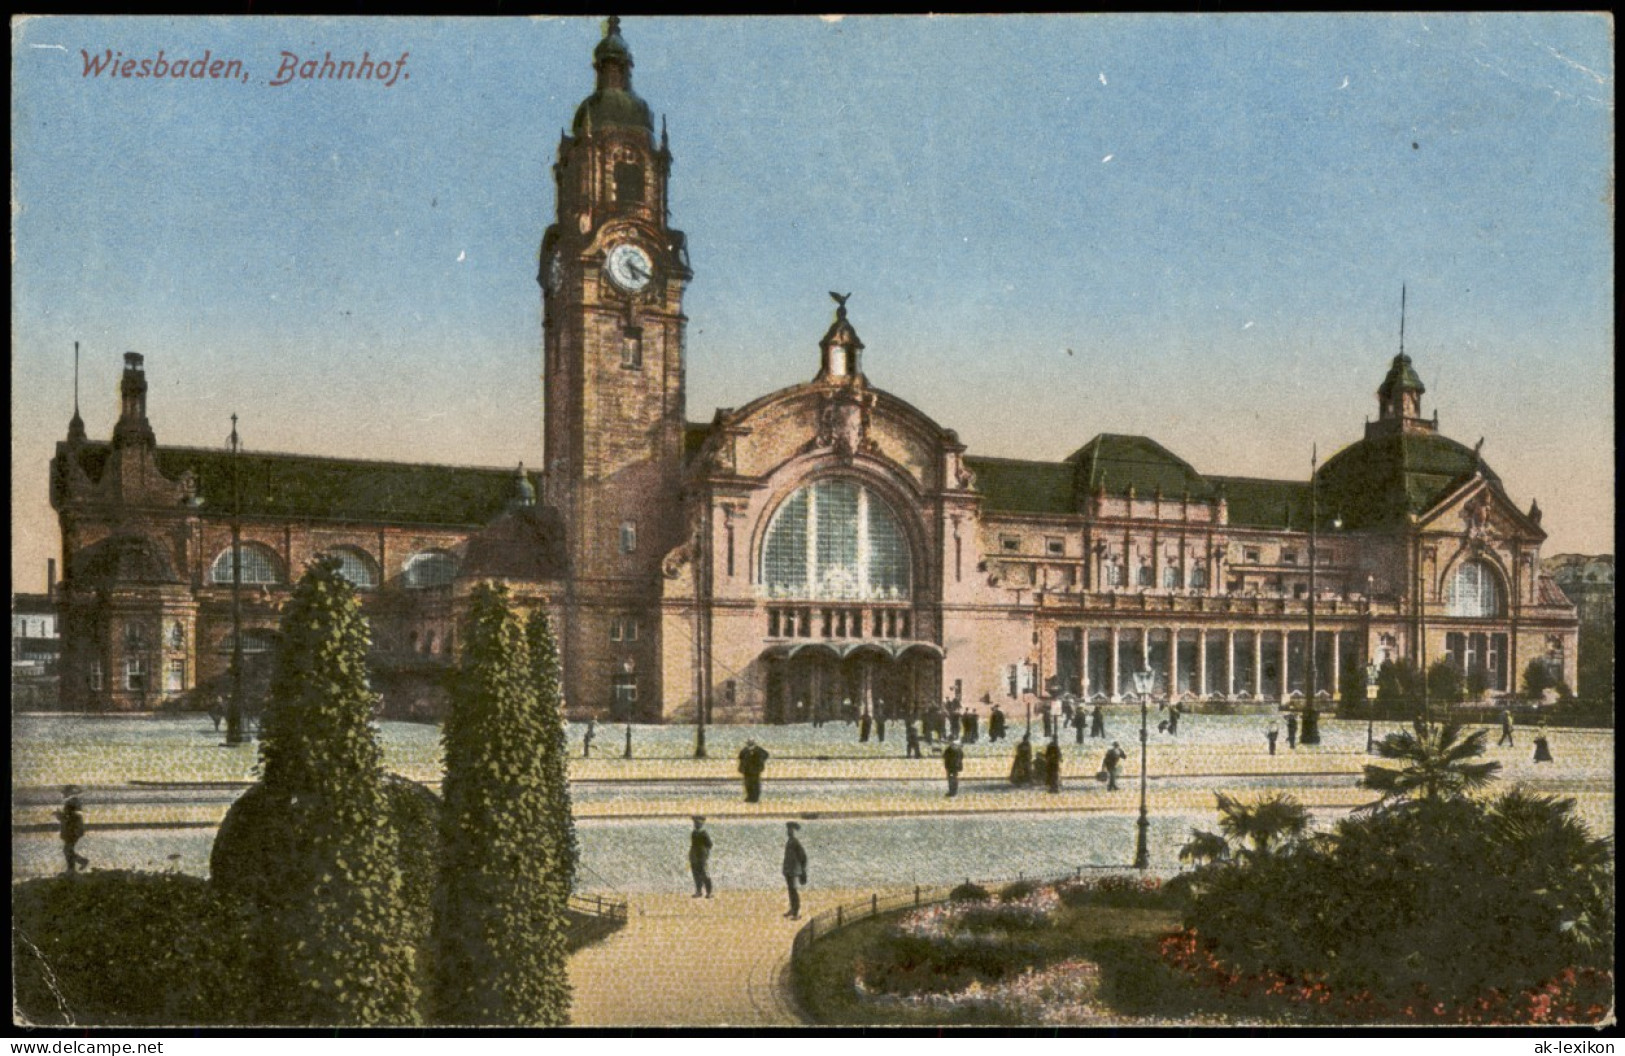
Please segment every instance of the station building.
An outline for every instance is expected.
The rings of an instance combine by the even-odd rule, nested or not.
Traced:
[[[434,713],[468,593],[480,581],[505,581],[522,604],[548,606],[560,632],[567,704],[574,716],[686,721],[791,721],[850,702],[904,713],[950,697],[968,705],[1066,693],[1112,703],[1132,698],[1134,671],[1154,672],[1159,700],[1266,702],[1335,697],[1341,675],[1384,660],[1452,658],[1464,672],[1481,667],[1492,694],[1511,693],[1523,665],[1540,658],[1574,682],[1576,610],[1541,564],[1541,511],[1515,503],[1479,452],[1444,436],[1408,354],[1349,363],[1380,383],[1362,434],[1300,481],[1205,474],[1149,437],[1100,433],[1058,462],[975,456],[950,429],[869,380],[864,345],[842,297],[824,335],[776,335],[773,343],[807,359],[808,381],[692,421],[685,401],[685,289],[694,277],[683,233],[668,224],[669,141],[632,85],[633,57],[613,18],[591,58],[597,81],[556,150],[556,216],[540,240],[544,471],[409,464],[159,446],[147,416],[145,359],[126,355],[120,418],[109,441],[90,441],[77,411],[53,461],[51,491],[62,532],[63,705],[76,709],[138,710],[221,682],[231,651],[232,525],[240,534],[244,653],[266,655],[292,582],[312,557],[332,553],[360,590],[374,630],[374,682],[395,714]]]

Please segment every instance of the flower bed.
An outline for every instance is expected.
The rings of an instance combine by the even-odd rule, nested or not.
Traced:
[[[1158,946],[1163,960],[1197,985],[1238,1004],[1273,1010],[1293,1018],[1368,1023],[1503,1025],[1593,1024],[1603,1019],[1611,1005],[1614,984],[1612,972],[1571,968],[1539,986],[1515,994],[1494,989],[1465,1002],[1451,1004],[1435,1000],[1422,988],[1406,1000],[1383,1000],[1369,991],[1337,992],[1318,975],[1299,979],[1272,972],[1246,974],[1232,969],[1216,957],[1194,930],[1187,929],[1164,938]]]
[[[990,986],[974,980],[959,990],[947,993],[930,991],[909,994],[873,993],[865,986],[861,972],[855,984],[860,995],[881,1008],[929,1010],[951,1018],[1056,1025],[1075,1025],[1101,1021],[1110,1013],[1100,1002],[1100,968],[1093,962],[1075,959],[1025,970],[1013,978]]]

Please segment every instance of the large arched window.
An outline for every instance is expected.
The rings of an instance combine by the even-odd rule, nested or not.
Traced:
[[[354,586],[359,589],[369,589],[377,586],[378,578],[376,566],[368,556],[357,550],[347,547],[338,547],[326,552],[324,556],[336,559],[339,563],[339,573]]]
[[[415,588],[441,586],[451,583],[456,571],[455,559],[445,551],[431,550],[418,553],[408,560],[405,567],[406,586]]]
[[[1446,608],[1448,616],[1469,617],[1493,617],[1501,614],[1502,601],[1498,578],[1490,565],[1480,560],[1470,560],[1459,566],[1451,576],[1446,592]]]
[[[905,600],[911,595],[911,554],[898,520],[884,500],[863,485],[849,479],[827,479],[801,488],[779,507],[767,532],[762,561],[763,579],[768,596],[822,600]]]
[[[274,553],[268,548],[258,544],[245,542],[238,545],[241,552],[241,583],[247,585],[282,583],[280,565]],[[232,565],[232,548],[228,547],[218,555],[212,565],[211,578],[214,583],[228,585],[233,582]]]

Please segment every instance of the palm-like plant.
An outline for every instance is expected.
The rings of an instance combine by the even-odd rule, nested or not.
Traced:
[[[1228,860],[1230,851],[1229,844],[1223,836],[1209,831],[1192,829],[1192,837],[1178,852],[1179,861],[1191,863],[1198,868]]]
[[[1500,762],[1472,762],[1486,751],[1487,730],[1478,730],[1464,736],[1462,724],[1450,722],[1435,726],[1417,720],[1412,731],[1392,732],[1376,745],[1378,756],[1404,764],[1394,767],[1373,764],[1365,765],[1360,786],[1380,793],[1379,805],[1418,799],[1431,802],[1456,797],[1485,786],[1496,777],[1501,768]]]
[[[1220,817],[1220,831],[1246,855],[1253,857],[1267,856],[1277,844],[1293,842],[1308,832],[1311,818],[1304,806],[1290,794],[1274,793],[1255,802],[1247,803],[1222,793],[1215,793]]]

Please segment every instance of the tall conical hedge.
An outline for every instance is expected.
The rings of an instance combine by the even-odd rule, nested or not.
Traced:
[[[579,847],[575,831],[568,779],[568,748],[566,724],[562,702],[559,652],[549,616],[544,608],[538,607],[531,611],[526,624],[532,681],[537,695],[537,705],[547,739],[544,761],[549,802],[548,815],[553,845],[559,848],[554,876],[567,892],[573,891],[579,859]]]
[[[403,896],[396,829],[386,822],[388,808],[380,747],[371,721],[377,701],[367,682],[368,629],[352,586],[340,573],[336,559],[315,562],[296,586],[284,615],[261,739],[259,763],[266,792],[285,804],[290,826],[299,834],[284,884],[256,906],[256,949],[261,970],[258,1018],[264,1022],[333,1025],[409,1024],[418,1022],[411,912]]]
[[[558,1025],[567,1022],[571,995],[565,970],[568,889],[559,883],[561,853],[550,817],[549,770],[550,727],[537,703],[525,634],[511,608],[504,587],[476,586],[462,638],[463,654],[454,682],[443,734],[446,774],[443,787],[442,868],[435,909],[434,1019],[447,1024],[512,1025]]]

